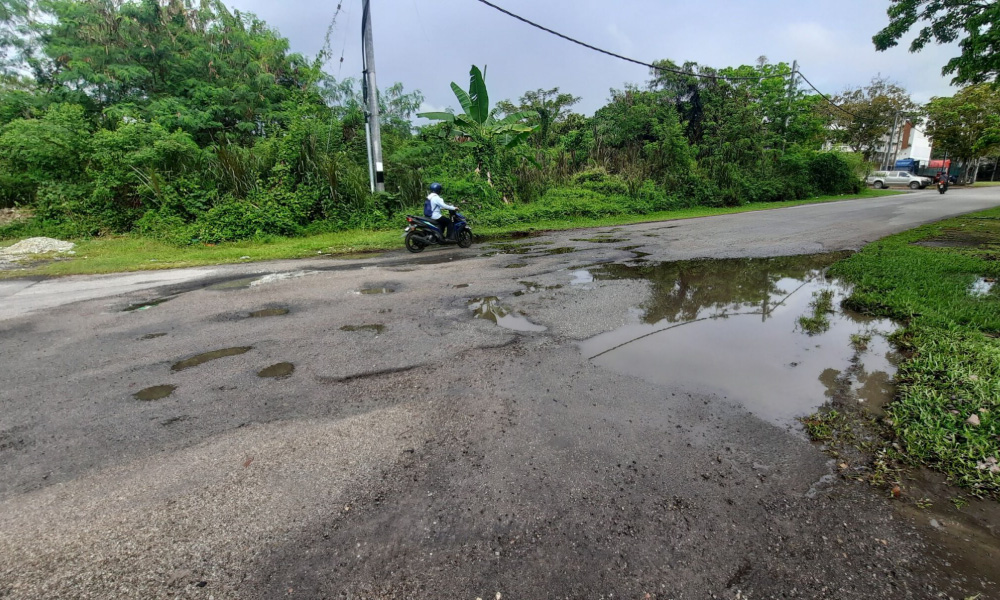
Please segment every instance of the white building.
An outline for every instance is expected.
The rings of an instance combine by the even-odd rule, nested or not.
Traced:
[[[931,141],[925,133],[914,125],[911,121],[906,121],[902,129],[901,135],[897,134],[895,153],[896,160],[912,159],[919,162],[921,167],[927,167],[931,158],[932,146]]]
[[[894,143],[890,143],[890,136],[886,135],[875,149],[874,160],[881,168],[892,170],[897,167],[893,161],[917,161],[920,168],[926,168],[931,160],[932,144],[927,135],[910,121],[906,121],[892,136]],[[824,146],[824,150],[834,150],[846,152],[852,151],[848,145],[836,145],[828,141]],[[910,168],[902,165],[898,168]]]

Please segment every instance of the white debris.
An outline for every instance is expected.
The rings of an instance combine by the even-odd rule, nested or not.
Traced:
[[[36,254],[41,254],[51,252],[69,252],[75,247],[74,243],[64,241],[51,238],[41,237],[34,237],[23,240],[5,248],[0,248],[0,256],[6,257],[21,256]]]

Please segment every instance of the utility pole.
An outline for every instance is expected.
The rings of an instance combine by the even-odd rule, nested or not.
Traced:
[[[797,87],[798,64],[797,60],[793,60],[792,70],[788,93],[788,99],[786,107],[786,117],[784,125],[783,138],[783,151],[787,142],[787,133],[791,117],[791,109],[792,103]]]
[[[896,114],[899,121],[898,129],[896,133],[898,134],[893,141],[892,150],[893,150],[892,159],[892,168],[894,169],[897,161],[899,149],[901,145],[904,130],[906,123],[901,114]]]
[[[372,193],[385,191],[385,184],[379,117],[378,91],[376,83],[372,26],[370,7],[370,0],[362,0],[363,8],[362,36],[363,54],[363,91],[365,104],[366,130],[368,141],[368,151],[370,184]]]
[[[889,166],[890,152],[894,138],[899,117],[899,113],[896,113],[887,143],[883,155],[883,170],[892,170],[894,164]]]

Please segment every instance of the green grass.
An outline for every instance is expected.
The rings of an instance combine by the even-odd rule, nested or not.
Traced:
[[[975,187],[987,187],[1000,186],[1000,181],[979,181],[972,185]]]
[[[876,242],[831,268],[831,273],[853,282],[855,286],[845,305],[876,316],[896,318],[905,325],[893,338],[907,357],[897,373],[897,397],[887,408],[888,421],[908,463],[934,467],[976,496],[990,496],[1000,499],[1000,473],[991,473],[987,459],[1000,457],[1000,286],[981,296],[970,293],[971,285],[981,278],[1000,278],[1000,208],[920,227]],[[955,244],[951,247],[925,247],[917,243]],[[974,414],[979,424],[968,422]]]
[[[832,303],[833,295],[832,290],[823,290],[818,292],[814,293],[814,298],[810,305],[812,312],[811,314],[801,316],[798,321],[799,325],[804,332],[811,336],[827,331],[831,325],[827,315],[834,312]]]
[[[23,271],[0,271],[0,279],[27,276],[60,276],[78,274],[98,274],[128,271],[161,269],[270,260],[314,257],[321,254],[349,256],[359,253],[403,248],[401,235],[404,224],[401,218],[399,227],[385,231],[352,231],[299,237],[205,245],[177,246],[150,239],[130,235],[79,240],[75,255]],[[734,207],[715,208],[701,207],[639,215],[623,215],[601,218],[569,218],[498,227],[474,228],[478,239],[499,238],[517,233],[611,226],[655,221],[692,218],[782,208],[810,204],[893,195],[900,192],[868,190],[856,196],[829,196],[784,203],[757,203]],[[0,246],[11,244],[17,239],[0,240]]]

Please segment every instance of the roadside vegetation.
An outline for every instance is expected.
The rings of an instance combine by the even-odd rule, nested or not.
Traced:
[[[41,235],[74,240],[127,238],[182,249],[226,243],[394,229],[404,213],[418,212],[430,181],[444,183],[446,199],[463,202],[477,231],[563,220],[617,219],[677,210],[727,208],[856,193],[866,166],[860,153],[821,152],[832,117],[824,99],[790,87],[791,67],[761,58],[756,64],[722,69],[663,61],[646,82],[612,92],[607,104],[590,117],[572,111],[579,98],[555,88],[527,91],[516,100],[490,101],[484,69],[473,67],[467,83],[455,86],[456,112],[429,114],[419,129],[413,126],[423,95],[396,84],[380,91],[387,193],[370,194],[360,84],[353,78],[337,79],[324,70],[337,44],[330,40],[314,60],[290,52],[287,40],[251,14],[231,10],[217,0],[193,4],[179,0],[0,0],[0,207],[28,208],[32,218],[0,227],[0,241]]]
[[[361,254],[401,248],[401,228],[373,230],[359,229],[291,237],[272,236],[210,245],[204,244],[177,245],[133,234],[90,237],[78,241],[74,256],[42,257],[33,265],[25,265],[17,270],[0,270],[0,279],[29,276],[56,276],[174,268],[218,264],[316,257],[321,255],[354,258]],[[522,220],[515,217],[510,225],[476,228],[478,239],[500,239],[526,233],[629,224],[651,221],[693,218],[853,199],[861,199],[898,194],[891,191],[867,190],[858,195],[842,196],[826,196],[782,203],[756,203],[733,207],[698,207],[645,214],[613,214],[597,217],[566,217],[540,220]]]
[[[893,318],[903,324],[893,340],[906,356],[897,373],[897,397],[886,409],[886,417],[872,422],[885,436],[881,443],[867,445],[876,457],[882,474],[894,463],[935,467],[973,495],[1000,498],[1000,288],[996,283],[1000,276],[1000,208],[928,225],[872,243],[833,267],[830,273],[855,284],[852,294],[844,303],[849,307],[874,316]],[[851,439],[842,412],[834,411],[805,419],[808,431],[820,440]]]

